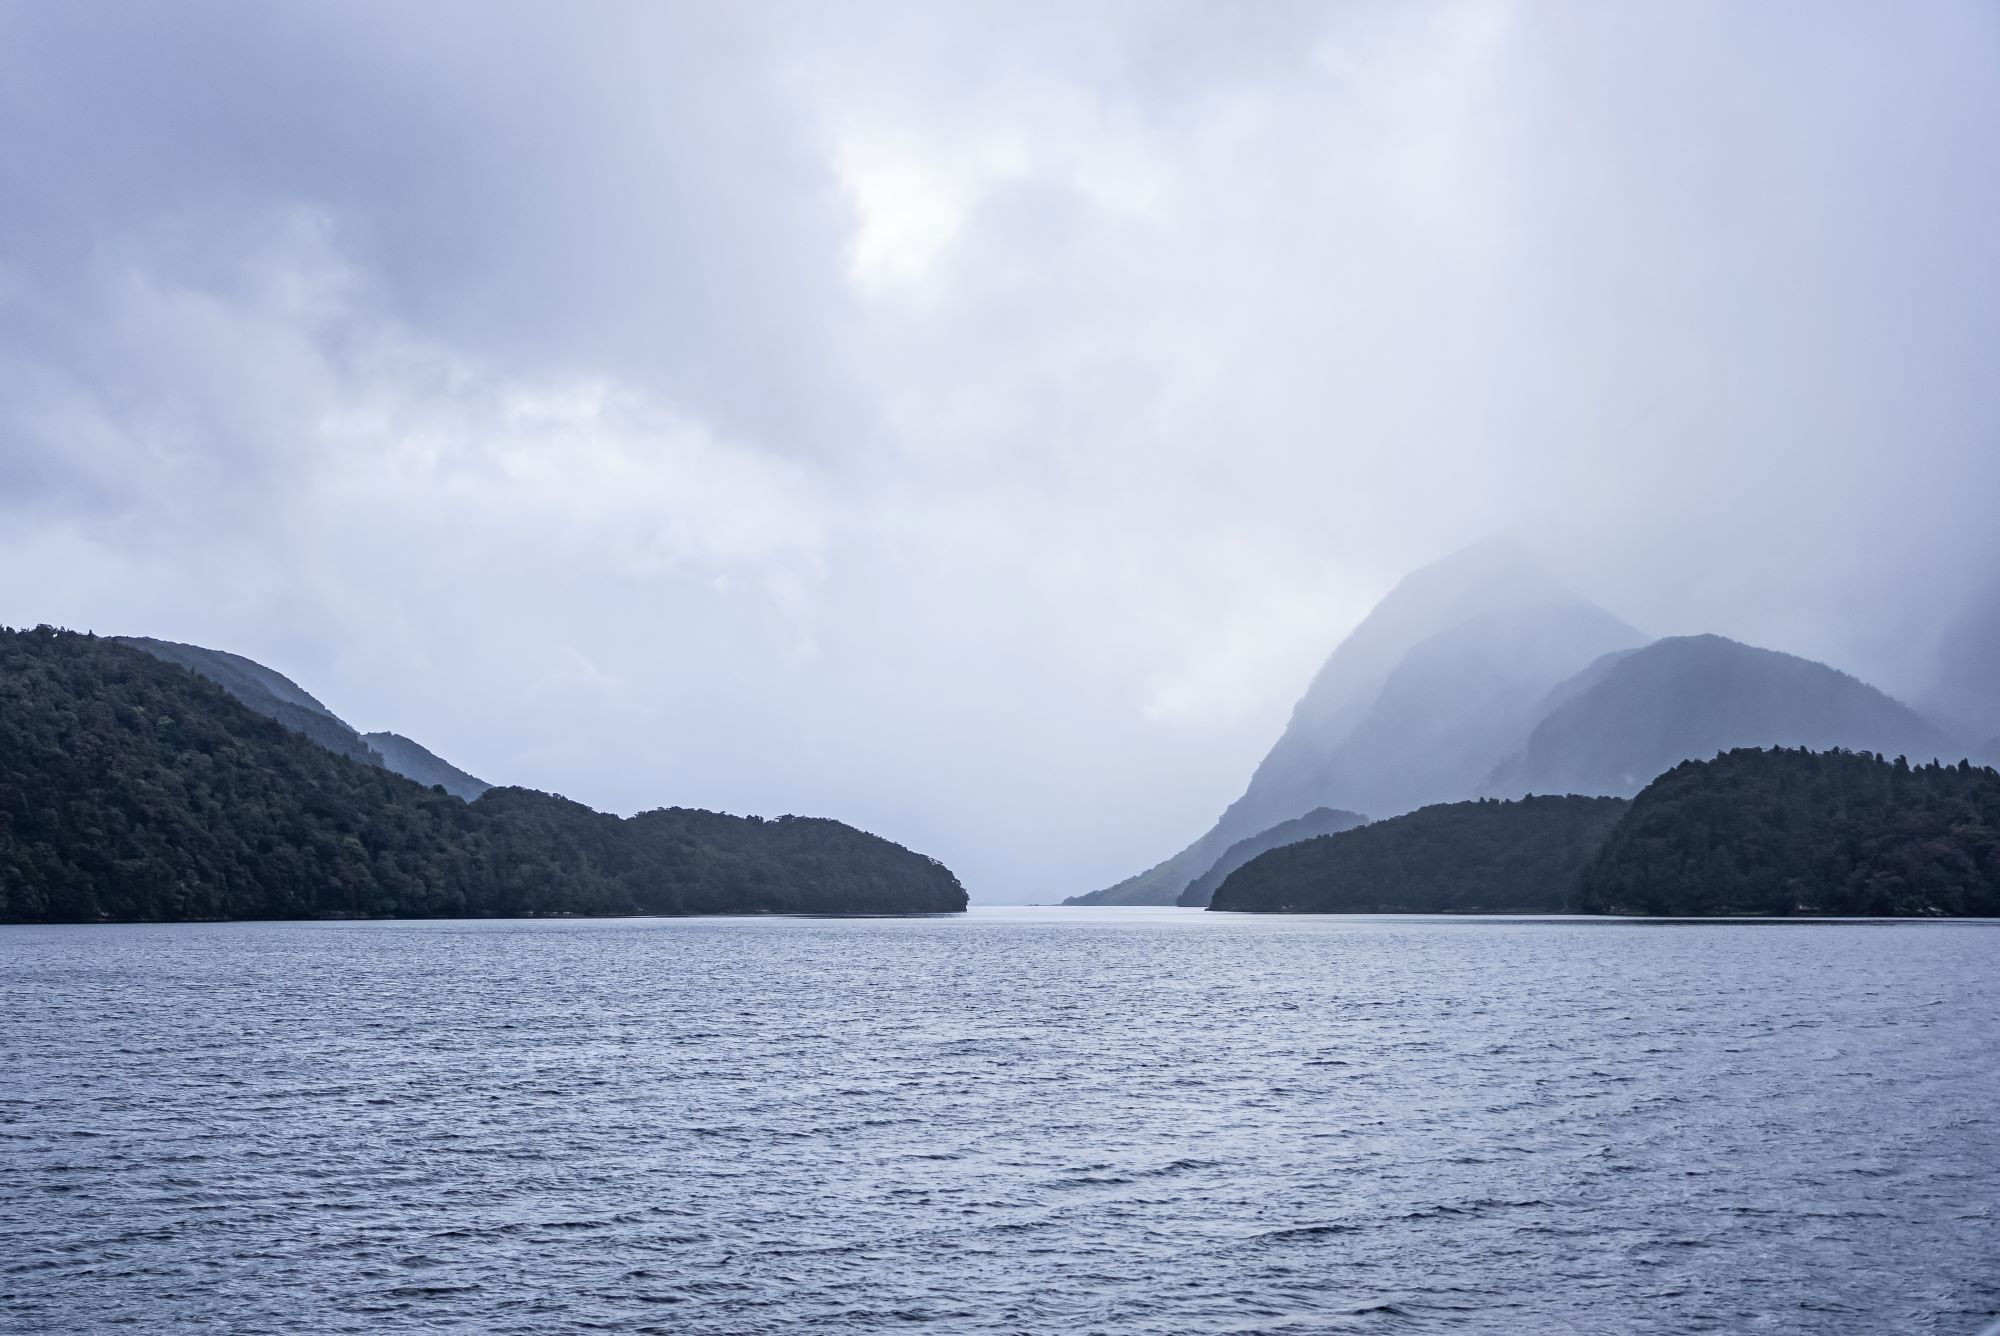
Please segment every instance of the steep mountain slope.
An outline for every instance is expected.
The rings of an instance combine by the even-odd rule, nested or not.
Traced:
[[[1220,911],[1353,913],[1560,912],[1571,906],[1579,871],[1589,862],[1628,806],[1624,799],[1572,797],[1536,797],[1512,803],[1487,800],[1435,805],[1349,831],[1276,848],[1248,862],[1223,881],[1210,908]]]
[[[452,765],[412,740],[390,732],[377,732],[363,735],[363,739],[381,758],[386,768],[425,786],[442,785],[448,793],[467,801],[474,800],[493,786]]]
[[[1207,834],[1172,858],[1111,888],[1071,899],[1068,904],[1171,904],[1235,843],[1322,806],[1384,817],[1436,801],[1474,797],[1493,766],[1519,746],[1550,690],[1602,655],[1641,643],[1639,632],[1559,584],[1527,554],[1508,544],[1489,541],[1408,575],[1333,652],[1295,708],[1287,729],[1255,772],[1245,792]]]
[[[352,728],[290,679],[245,657],[204,647],[143,637],[116,637],[117,641],[208,678],[255,712],[268,716],[336,753],[362,762],[380,765],[383,761]]]
[[[449,794],[470,801],[492,786],[446,762],[417,743],[394,733],[361,734],[289,678],[244,656],[198,646],[143,637],[116,637],[116,641],[177,665],[213,681],[247,707],[278,722],[342,756],[382,767],[427,786],[443,784]]]
[[[1528,793],[1632,794],[1683,760],[1706,758],[1731,748],[1769,744],[1866,750],[1927,760],[1954,752],[1950,739],[1936,726],[1878,690],[1824,664],[1710,635],[1668,638],[1594,665],[1552,695],[1553,705],[1518,752],[1493,771],[1484,791],[1503,798]]]
[[[621,820],[544,793],[498,788],[469,804],[323,747],[251,710],[206,678],[111,640],[46,629],[0,632],[0,920],[19,922],[577,913],[950,912],[965,908],[965,891],[942,864],[836,821],[788,817],[770,821],[673,808]]]
[[[1994,739],[1992,746],[2000,747],[2000,581],[1996,581],[1983,590],[1948,627],[1937,648],[1932,684],[1922,699],[1933,715],[1978,737]]]
[[[1206,907],[1215,890],[1237,868],[1270,849],[1355,828],[1366,823],[1366,818],[1352,812],[1319,807],[1304,816],[1280,823],[1263,832],[1236,842],[1205,872],[1184,889],[1175,903],[1184,907]]]

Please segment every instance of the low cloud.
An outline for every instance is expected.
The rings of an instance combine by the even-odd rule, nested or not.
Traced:
[[[2000,485],[2000,392],[1986,367],[2000,334],[2000,24],[1983,8],[1633,6],[1588,11],[1464,2],[1413,6],[607,7],[559,22],[535,5],[10,9],[0,21],[0,166],[11,195],[0,238],[0,616],[194,640],[250,654],[294,675],[359,725],[405,731],[472,770],[623,810],[663,803],[838,814],[947,859],[983,899],[1044,898],[1107,881],[1178,847],[1233,797],[1324,652],[1405,569],[1492,532],[1525,537],[1589,592],[1652,632],[1712,630],[1828,659],[1911,695],[1948,612],[2000,567],[1988,515]]]

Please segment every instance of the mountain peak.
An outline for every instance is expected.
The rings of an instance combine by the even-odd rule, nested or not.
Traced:
[[[1953,751],[1949,739],[1927,720],[1870,685],[1820,662],[1710,634],[1667,637],[1630,653],[1599,661],[1551,694],[1548,710],[1519,752],[1493,771],[1486,791],[1505,798],[1524,792],[1632,795],[1656,776],[1685,760],[1702,759],[1732,748],[1775,745],[1864,750],[1929,758]]]
[[[1560,583],[1528,549],[1508,539],[1489,537],[1407,574],[1332,652],[1294,709],[1289,725],[1254,773],[1245,791],[1207,834],[1172,859],[1099,894],[1114,903],[1170,903],[1236,844],[1320,807],[1388,817],[1429,801],[1472,796],[1493,766],[1526,736],[1534,708],[1552,688],[1605,653],[1642,643],[1641,633]]]

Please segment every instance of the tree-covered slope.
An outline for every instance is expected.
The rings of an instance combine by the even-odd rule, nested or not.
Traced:
[[[243,656],[194,645],[142,637],[116,637],[116,641],[210,679],[251,710],[271,718],[340,755],[379,765],[383,759],[362,739],[358,732],[288,677]]]
[[[1232,872],[1265,851],[1301,841],[1352,829],[1366,823],[1367,818],[1353,812],[1326,808],[1320,808],[1233,844],[1207,871],[1188,885],[1175,902],[1182,907],[1204,907],[1209,904],[1215,891]]]
[[[1910,766],[1861,752],[1739,749],[1709,761],[1682,763],[1647,786],[1582,875],[1579,905],[1588,912],[1652,914],[2000,915],[2000,772],[1970,764]]]
[[[1216,890],[1210,908],[1222,911],[1361,913],[1502,912],[1561,912],[1570,906],[1579,870],[1589,861],[1628,805],[1621,798],[1531,797],[1516,801],[1480,800],[1432,806],[1402,816],[1269,850],[1229,875]]]
[[[470,805],[327,749],[244,706],[209,680],[117,642],[46,629],[0,632],[0,921],[585,913],[820,912],[941,912],[963,910],[966,895],[950,872],[933,860],[836,822],[796,818],[768,821],[673,808],[622,820],[555,797],[517,789],[492,790]]]
[[[380,766],[428,787],[441,783],[451,795],[470,801],[491,787],[410,739],[389,731],[362,735],[312,695],[282,673],[243,656],[200,646],[143,637],[116,637],[116,641],[180,666],[215,682],[239,702],[339,754]]]
[[[453,795],[467,801],[474,800],[493,786],[455,766],[414,741],[393,732],[374,732],[361,735],[364,742],[378,754],[387,768],[426,787],[440,785]]]

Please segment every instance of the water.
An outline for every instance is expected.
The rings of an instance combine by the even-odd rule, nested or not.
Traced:
[[[943,1332],[1976,1332],[2000,1306],[2000,925],[1782,926],[1274,918],[1143,910],[997,911],[936,920],[663,920],[206,925],[0,929],[0,1327],[10,1331]]]

